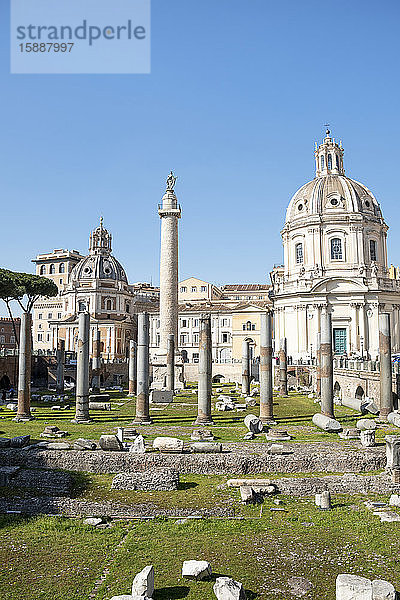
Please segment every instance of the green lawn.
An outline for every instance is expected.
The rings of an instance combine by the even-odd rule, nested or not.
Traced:
[[[154,564],[156,576],[156,590],[153,600],[207,600],[213,598],[212,582],[195,582],[184,580],[180,576],[183,559],[209,559],[215,575],[229,575],[242,582],[248,591],[248,599],[294,600],[287,582],[291,576],[301,576],[311,581],[314,589],[303,598],[335,600],[335,579],[338,573],[348,572],[368,577],[388,579],[400,590],[399,558],[400,552],[400,523],[380,523],[362,503],[365,498],[338,496],[333,511],[319,512],[310,499],[284,498],[285,513],[268,510],[275,505],[271,500],[265,503],[261,517],[259,506],[256,517],[239,520],[200,519],[178,524],[173,520],[155,520],[126,523],[120,522],[108,529],[98,530],[85,526],[79,521],[50,517],[23,519],[16,517],[0,517],[0,597],[5,600],[90,600],[107,600],[113,595],[129,593],[133,576],[147,564]],[[105,578],[94,594],[89,596],[106,568]],[[123,543],[117,548],[126,532]]]

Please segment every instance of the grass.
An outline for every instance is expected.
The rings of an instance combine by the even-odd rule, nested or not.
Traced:
[[[33,440],[40,440],[40,434],[46,425],[55,425],[69,433],[67,440],[73,440],[79,437],[98,439],[102,433],[115,433],[118,426],[125,426],[131,423],[135,415],[135,400],[117,392],[110,392],[113,411],[90,411],[93,422],[87,425],[71,423],[75,413],[73,397],[67,401],[71,409],[53,411],[48,404],[42,402],[32,403],[35,408],[35,420],[24,423],[15,423],[12,419],[16,414],[4,408],[0,411],[0,435],[6,437],[30,434]],[[341,441],[336,435],[323,432],[312,424],[312,416],[320,408],[307,396],[291,392],[288,397],[274,397],[274,404],[277,426],[286,429],[293,437],[293,442],[321,442],[330,440]],[[150,441],[159,434],[176,436],[186,441],[190,441],[190,436],[197,413],[197,398],[188,389],[176,397],[173,404],[162,407],[150,407],[153,427],[137,427]],[[240,412],[223,412],[213,411],[213,432],[217,440],[228,443],[241,441],[247,430],[243,423],[244,417],[250,413],[258,414],[259,405]],[[359,416],[353,410],[343,407],[335,407],[336,415],[344,426],[354,427]],[[378,441],[389,433],[396,433],[396,429],[392,427],[377,430]],[[229,392],[232,385],[214,385],[214,393],[217,387]],[[266,443],[265,436],[258,436],[255,441],[261,443]]]
[[[271,512],[272,501],[266,501],[262,514],[241,520],[193,519],[178,525],[174,520],[154,520],[129,523],[119,521],[115,526],[101,530],[89,528],[80,521],[51,517],[24,519],[16,517],[0,517],[0,597],[5,600],[48,600],[88,600],[96,582],[107,568],[104,579],[92,597],[96,600],[107,600],[114,595],[128,594],[134,575],[147,564],[154,564],[156,576],[156,590],[153,600],[207,600],[213,597],[212,582],[195,582],[181,579],[182,560],[195,559],[209,560],[215,575],[229,575],[244,583],[249,600],[289,600],[293,598],[287,580],[292,576],[301,576],[312,582],[313,588],[304,598],[320,598],[335,600],[335,579],[338,573],[348,572],[371,578],[381,578],[391,581],[398,590],[400,586],[398,559],[400,551],[400,523],[383,523],[362,505],[365,497],[337,496],[333,511],[320,512],[310,499],[284,498],[285,512]]]

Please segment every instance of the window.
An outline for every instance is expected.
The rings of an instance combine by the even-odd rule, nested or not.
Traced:
[[[342,242],[340,238],[333,238],[331,241],[331,260],[342,260],[343,256],[342,251]]]
[[[340,166],[339,168],[339,157],[340,156],[336,155],[336,167],[339,171]]]
[[[43,325],[42,327],[42,324],[39,324],[38,327],[38,329],[42,329]]]
[[[42,341],[43,336],[42,336],[41,332],[39,335],[38,333],[38,341]]]
[[[223,318],[222,320],[222,324],[223,328],[225,326],[229,326],[229,319],[227,318]]]
[[[158,318],[156,326],[158,329],[160,326],[160,321]]]
[[[186,328],[187,326],[187,321],[186,319],[182,319],[181,324],[181,326]]]
[[[48,319],[52,319],[53,317],[52,313],[48,313]]]
[[[370,250],[370,260],[373,262],[377,260],[377,245],[375,240],[370,240],[369,244]]]
[[[38,314],[38,318],[40,321],[43,317],[43,314],[41,313]]]
[[[236,295],[235,298],[235,300],[240,300],[240,296]]]
[[[10,343],[15,343],[16,339],[14,335],[11,335],[10,338]]]
[[[332,155],[330,154],[328,154],[327,161],[327,165],[328,169],[332,169]]]
[[[199,335],[198,333],[194,333],[193,336],[193,342],[194,344],[198,344],[199,342]]]
[[[61,277],[59,280],[59,284],[62,285],[63,283],[63,281]]]
[[[198,292],[197,291],[197,286],[192,286],[191,288],[191,292],[194,293]]]
[[[246,324],[246,330],[251,331],[252,329],[252,325],[250,321],[249,320]]]
[[[197,353],[193,353],[193,363],[198,363],[199,361],[199,354]]]
[[[83,301],[79,301],[78,306],[78,308],[79,312],[83,312],[86,311],[86,303]]]
[[[50,341],[50,335],[48,332],[47,337],[47,341]]]
[[[199,323],[199,320],[198,319],[194,319],[193,321],[193,325],[194,327],[198,327]]]
[[[130,313],[130,305],[128,301],[126,304],[126,313]]]
[[[301,243],[297,243],[295,247],[296,263],[298,264],[302,264],[303,262],[303,244]]]
[[[206,292],[207,290],[207,286],[201,286],[201,292]]]
[[[41,265],[40,270],[40,275],[44,275],[46,272],[46,267],[45,265]]]
[[[187,343],[188,339],[187,340],[188,336],[187,334],[181,334],[180,337],[180,345],[185,345]]]
[[[4,335],[0,335],[0,343],[3,343],[4,345],[5,341],[5,337]]]
[[[321,170],[324,170],[325,166],[325,162],[324,157],[322,154],[320,158]]]
[[[51,264],[49,270],[49,274],[55,274],[55,265],[53,264]]]
[[[65,265],[64,263],[60,263],[59,268],[59,273],[65,273]]]
[[[182,286],[180,289],[180,292],[183,293],[187,292],[187,288],[186,286]]]
[[[111,299],[108,299],[106,302],[106,310],[112,310],[112,304]]]
[[[61,319],[62,315],[63,314],[59,312],[57,315],[57,319]]]
[[[222,343],[228,343],[229,341],[229,334],[227,333],[222,333]]]

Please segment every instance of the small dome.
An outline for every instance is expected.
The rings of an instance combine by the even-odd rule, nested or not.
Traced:
[[[361,213],[374,216],[378,218],[382,218],[380,206],[371,191],[364,185],[343,175],[332,175],[320,176],[302,186],[294,195],[291,200],[288,207],[286,217],[286,222],[290,222],[294,220],[299,219],[313,215],[333,215],[338,212],[343,213]]]

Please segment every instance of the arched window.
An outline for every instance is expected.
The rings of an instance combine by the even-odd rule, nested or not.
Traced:
[[[327,161],[327,165],[328,169],[332,169],[332,155],[330,154],[328,154]]]
[[[44,275],[46,272],[46,267],[45,265],[41,265],[40,270],[40,275]]]
[[[79,301],[78,306],[79,313],[80,312],[85,312],[86,310],[86,302],[84,301]]]
[[[126,304],[126,313],[129,313],[130,311],[130,305],[128,301]]]
[[[342,260],[343,258],[342,245],[342,240],[339,238],[333,238],[331,241],[331,260]]]
[[[324,156],[322,154],[320,158],[321,170],[324,170],[325,164]]]
[[[112,310],[112,303],[111,299],[108,299],[106,302],[106,310]]]
[[[377,244],[375,240],[371,240],[369,241],[370,257],[370,261],[373,262],[377,261]]]
[[[302,264],[304,259],[303,256],[303,244],[301,243],[297,243],[295,247],[295,251],[296,261],[297,264]]]
[[[55,274],[55,265],[53,264],[51,264],[49,270],[49,274]]]
[[[253,330],[252,329],[252,325],[250,321],[247,321],[246,325],[246,329],[249,331]]]
[[[59,268],[59,273],[64,273],[65,271],[65,265],[64,263],[60,263]]]
[[[339,165],[339,157],[340,156],[336,155],[336,167],[339,171],[340,166]]]

